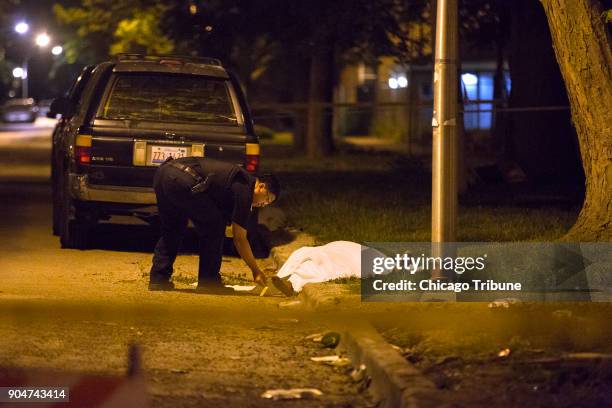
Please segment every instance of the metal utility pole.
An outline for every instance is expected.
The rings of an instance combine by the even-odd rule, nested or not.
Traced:
[[[28,64],[29,66],[28,61],[29,57],[25,57],[24,61],[22,66],[23,72],[21,80],[22,90],[22,98],[27,98],[28,96],[28,87],[29,75],[28,68],[29,70]]]
[[[437,0],[437,11],[435,49],[434,84],[434,108],[432,121],[433,133],[432,168],[432,244],[456,242],[458,168],[457,95],[458,13],[457,0]],[[448,252],[440,245],[434,245],[434,251],[441,255]],[[444,276],[432,276],[440,278]]]

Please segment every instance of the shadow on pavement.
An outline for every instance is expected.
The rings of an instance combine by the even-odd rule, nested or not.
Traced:
[[[94,227],[91,235],[89,249],[98,249],[125,252],[141,252],[152,253],[159,237],[159,233],[157,228],[147,225],[114,224],[110,223],[100,223]],[[194,230],[189,229],[184,237],[181,249],[181,252],[198,254],[198,237]]]

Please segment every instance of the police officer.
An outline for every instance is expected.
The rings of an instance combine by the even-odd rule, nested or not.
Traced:
[[[173,264],[189,220],[192,221],[200,237],[199,252],[198,291],[222,294],[232,290],[224,287],[221,280],[220,273],[225,227],[231,223],[234,243],[239,254],[251,270],[255,281],[262,285],[266,283],[266,278],[256,262],[247,238],[247,228],[253,207],[262,207],[272,203],[278,198],[280,191],[279,183],[273,175],[255,177],[236,165],[208,158],[187,157],[174,160],[170,159],[159,167],[154,178],[154,185],[161,224],[161,236],[154,250],[153,263],[150,273],[149,290],[172,290],[175,286],[170,280],[173,270]]]

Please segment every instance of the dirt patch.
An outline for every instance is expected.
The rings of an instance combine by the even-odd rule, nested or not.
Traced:
[[[484,407],[512,407],[519,406],[542,407],[578,407],[607,406],[612,390],[612,349],[609,335],[605,329],[610,315],[610,308],[603,305],[566,305],[564,310],[552,305],[530,305],[503,312],[464,310],[459,314],[447,311],[446,317],[441,313],[424,314],[410,327],[403,325],[379,327],[385,339],[398,347],[404,358],[424,373],[438,388],[438,396],[455,406]]]

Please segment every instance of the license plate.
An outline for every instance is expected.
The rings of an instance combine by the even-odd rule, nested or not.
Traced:
[[[176,159],[188,156],[188,147],[168,146],[158,146],[152,145],[150,152],[150,158],[149,162],[153,165],[159,165],[161,164],[170,157]]]

